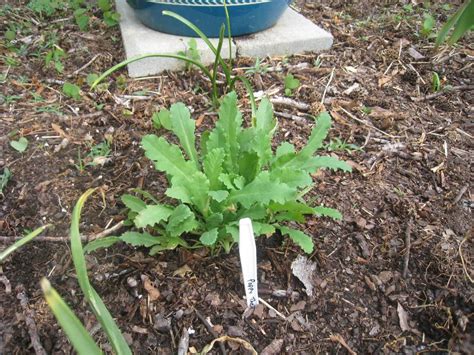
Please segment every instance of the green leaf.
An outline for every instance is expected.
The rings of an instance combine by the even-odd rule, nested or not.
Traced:
[[[87,76],[86,81],[89,86],[93,86],[91,85],[97,80],[99,76],[95,73],[89,73]]]
[[[421,33],[423,36],[428,37],[434,27],[436,21],[432,15],[428,13],[425,13],[424,16],[424,20],[422,28]]]
[[[224,190],[218,190],[216,191],[209,191],[209,196],[211,196],[215,201],[219,202],[219,203],[223,201],[229,196],[229,192]]]
[[[258,108],[256,115],[256,129],[261,130],[265,132],[271,132],[273,133],[276,127],[277,122],[274,116],[273,112],[273,108],[271,103],[269,99],[265,97],[262,100]]]
[[[216,228],[214,228],[210,230],[205,232],[201,235],[200,240],[203,245],[210,246],[214,245],[217,240],[218,236],[218,229]]]
[[[284,81],[285,95],[288,96],[292,96],[293,90],[298,88],[300,84],[300,81],[297,79],[290,73],[285,77]]]
[[[464,34],[473,29],[474,25],[474,1],[470,0],[467,3],[467,7],[462,10],[458,19],[456,22],[454,30],[449,40],[449,44],[453,44],[457,42],[460,38],[464,36]]]
[[[228,172],[235,172],[238,168],[239,149],[238,138],[241,131],[242,117],[237,105],[237,96],[235,92],[232,92],[224,97],[219,110],[219,118],[214,129],[210,134],[207,147],[208,151],[217,148],[222,148],[226,151],[227,160],[224,162]]]
[[[295,149],[294,145],[291,144],[287,142],[284,142],[277,148],[276,153],[276,158],[279,158],[286,155],[293,154],[296,152]]]
[[[197,168],[199,169],[199,163],[197,153],[195,146],[195,121],[190,118],[190,113],[188,108],[182,103],[177,103],[172,105],[170,110],[171,118],[172,129],[173,133],[177,136],[181,144],[189,159],[191,159]]]
[[[222,184],[219,179],[220,174],[223,172],[223,164],[225,155],[225,151],[221,148],[217,148],[208,152],[208,154],[204,157],[203,168],[205,174],[209,180],[211,190],[215,190],[220,188]]]
[[[307,144],[300,152],[301,155],[312,156],[316,151],[322,147],[323,141],[326,137],[331,126],[331,117],[328,112],[323,112],[318,116],[317,120]]]
[[[61,297],[51,285],[47,279],[43,278],[41,281],[41,287],[47,302],[52,311],[77,353],[81,355],[89,354],[93,355],[102,354],[102,352],[86,329]]]
[[[205,215],[207,214],[207,210],[209,198],[209,181],[205,175],[201,172],[197,172],[186,179],[180,176],[174,177],[171,180],[172,187],[166,191],[166,194],[171,197],[177,196],[176,194],[172,195],[172,193],[177,191],[181,194],[174,198],[178,198],[184,203],[188,202],[187,200],[191,201],[201,214]]]
[[[87,270],[84,255],[79,228],[81,211],[86,199],[96,190],[90,189],[80,197],[73,210],[70,231],[72,257],[80,287],[83,292],[86,299],[100,323],[106,334],[113,348],[114,352],[118,355],[127,355],[132,354],[127,344],[118,327],[100,297],[91,285],[87,274]]]
[[[272,204],[268,207],[276,214],[274,218],[277,221],[294,221],[302,223],[306,222],[305,221],[305,215],[311,215],[315,214],[314,209],[306,205],[306,204],[295,201],[290,201],[284,204]]]
[[[107,248],[122,240],[118,237],[114,236],[108,236],[110,237],[105,237],[94,240],[88,243],[84,248],[84,253],[90,253],[96,250],[104,248]]]
[[[280,169],[276,169],[271,172],[272,179],[277,179],[281,182],[286,184],[292,188],[300,188],[305,187],[311,185],[313,181],[311,177],[307,171],[303,170],[287,168]]]
[[[247,208],[256,203],[263,204],[267,204],[271,201],[282,203],[295,198],[296,194],[295,189],[289,187],[289,186],[278,181],[274,181],[270,179],[270,174],[266,171],[259,173],[254,180],[240,190],[235,190],[230,193],[229,201],[236,202]]]
[[[153,236],[147,233],[131,232],[125,232],[118,238],[124,242],[130,245],[137,247],[150,247],[154,245],[159,244],[162,237],[159,237]]]
[[[6,167],[5,167],[3,172],[0,176],[0,195],[4,194],[3,193],[3,190],[6,186],[12,175],[10,170]]]
[[[269,236],[275,233],[275,228],[273,225],[265,223],[261,223],[256,221],[252,221],[253,229],[254,233],[256,237],[261,235],[265,235]]]
[[[184,233],[192,231],[198,227],[198,224],[193,213],[188,206],[184,205],[178,205],[173,212],[169,218],[168,223],[166,227],[166,231],[172,236],[179,236]]]
[[[241,158],[239,162],[239,174],[244,177],[246,181],[250,181],[254,180],[258,172],[260,167],[259,158],[258,154],[254,152],[241,152]]]
[[[110,0],[97,0],[97,4],[99,8],[100,8],[102,12],[105,12],[110,10],[112,6]]]
[[[147,206],[146,203],[139,198],[135,196],[127,194],[124,195],[120,197],[123,204],[132,211],[138,213],[142,211]]]
[[[182,246],[189,249],[189,245],[182,239],[178,237],[164,236],[159,238],[159,244],[153,246],[150,251],[149,253],[150,255],[154,255],[159,252],[166,250],[173,250],[177,248],[178,246]]]
[[[28,140],[24,137],[21,137],[17,140],[19,141],[10,141],[10,146],[20,153],[23,153],[27,148],[28,144]]]
[[[164,172],[174,177],[179,177],[185,182],[186,186],[193,186],[194,184],[192,176],[198,171],[193,163],[185,160],[180,150],[177,146],[169,144],[163,137],[158,138],[156,135],[148,135],[142,138],[142,146],[145,151],[145,155],[150,159],[155,162],[155,166],[157,170]]]
[[[67,83],[64,83],[62,90],[65,95],[76,100],[80,100],[81,98],[80,89],[77,85],[69,83],[65,82]]]
[[[214,213],[206,219],[206,227],[208,230],[219,226],[223,221],[223,217],[222,213]]]
[[[87,14],[87,9],[83,8],[79,8],[73,12],[75,20],[76,23],[79,27],[81,31],[85,31],[88,27],[90,18]]]
[[[317,156],[310,159],[300,166],[304,170],[312,173],[321,168],[328,168],[334,170],[341,170],[347,172],[351,172],[352,168],[349,164],[334,157],[328,156]]]
[[[303,249],[303,251],[309,254],[313,252],[314,248],[314,245],[311,237],[302,232],[301,231],[286,227],[282,226],[277,227],[281,232],[283,235],[287,235],[299,246]]]
[[[43,232],[46,228],[50,227],[52,225],[46,225],[36,229],[21,239],[17,241],[12,245],[8,247],[4,250],[0,252],[0,264],[11,254],[20,248],[24,245],[28,243]]]
[[[155,128],[161,128],[162,125],[165,129],[172,131],[171,113],[168,109],[163,109],[158,112],[153,114],[152,119]]]
[[[340,220],[342,219],[342,215],[338,210],[322,206],[318,206],[313,208],[315,214],[321,216],[325,216],[330,217],[334,219]]]
[[[147,205],[144,209],[140,210],[134,221],[136,228],[144,228],[148,226],[152,227],[159,223],[168,219],[174,210],[164,205]]]

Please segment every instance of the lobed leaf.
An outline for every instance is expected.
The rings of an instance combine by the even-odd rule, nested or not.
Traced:
[[[223,171],[223,164],[225,156],[225,151],[221,148],[216,148],[208,152],[204,158],[203,165],[204,172],[207,177],[209,181],[209,185],[211,190],[215,190],[220,188],[222,184],[219,180],[219,176]]]
[[[84,248],[84,253],[88,254],[96,250],[104,248],[108,248],[116,243],[121,241],[120,237],[112,236],[108,236],[110,237],[105,237],[94,240],[88,243]]]
[[[135,196],[127,194],[121,196],[121,200],[124,205],[132,211],[138,213],[144,209],[145,207],[146,209],[146,203],[139,198]]]
[[[303,251],[309,254],[313,252],[314,248],[314,245],[311,237],[302,232],[301,231],[290,228],[283,226],[279,226],[278,228],[281,232],[283,235],[287,235],[299,246],[303,249]]]
[[[217,240],[218,236],[218,231],[217,227],[212,229],[205,232],[201,235],[200,240],[203,245],[210,246],[214,245]]]
[[[267,204],[272,201],[275,202],[282,203],[295,198],[296,194],[295,189],[291,188],[287,185],[275,180],[270,180],[270,173],[266,171],[259,173],[254,180],[240,190],[235,190],[230,193],[229,201],[241,203],[243,207],[248,208],[254,204]]]
[[[173,133],[177,136],[180,142],[182,147],[186,153],[188,157],[195,165],[198,170],[199,168],[199,162],[197,153],[195,145],[195,121],[191,119],[189,109],[182,103],[177,103],[172,105],[170,110],[171,118],[172,129]]]
[[[313,208],[315,214],[321,216],[325,216],[330,217],[334,219],[340,220],[342,219],[342,215],[338,210],[322,206],[318,206]]]
[[[152,246],[160,243],[160,237],[153,236],[148,233],[130,232],[126,232],[121,235],[120,240],[130,245],[137,247],[150,247]]]
[[[169,207],[162,205],[146,205],[146,207],[139,212],[134,221],[136,228],[144,228],[148,226],[152,227],[161,222],[166,221],[173,211],[173,209]]]
[[[182,204],[175,208],[173,212],[170,216],[166,227],[166,231],[172,236],[179,236],[184,233],[192,231],[198,227],[198,224],[193,213],[188,206]]]

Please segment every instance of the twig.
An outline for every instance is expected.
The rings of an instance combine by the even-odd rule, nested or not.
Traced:
[[[69,78],[75,76],[88,67],[103,54],[98,53],[100,54],[96,54],[91,60],[68,76]]]
[[[97,234],[89,236],[87,241],[91,241],[105,237],[116,231],[122,227],[124,223],[124,221],[122,220],[113,226]]]
[[[420,97],[412,97],[411,99],[415,102],[417,102],[429,100],[436,98],[445,94],[453,91],[457,91],[474,90],[474,85],[461,85],[459,86],[447,87],[440,91],[435,93]]]
[[[20,283],[16,288],[17,293],[17,297],[20,301],[20,304],[24,312],[25,320],[27,326],[31,341],[33,347],[37,355],[47,355],[47,354],[40,341],[38,333],[36,324],[34,319],[35,315],[34,311],[28,307],[28,299],[26,295],[24,286]]]
[[[189,337],[188,328],[184,327],[183,330],[182,335],[179,342],[177,351],[177,355],[185,355],[188,353],[189,343]]]
[[[274,113],[276,116],[292,120],[300,124],[304,123],[305,121],[302,117],[295,115],[287,113],[282,112],[274,111]]]
[[[214,330],[207,320],[199,311],[195,309],[195,312],[200,321],[204,324],[209,333],[215,338],[218,338],[218,335]],[[225,349],[225,347],[223,343],[219,342],[219,346],[221,351],[223,355],[226,355],[227,353]]]
[[[468,240],[468,236],[467,238],[466,236],[460,244],[458,249],[461,260],[463,267],[464,272],[469,280],[470,282],[474,284],[474,280],[471,277],[467,269],[462,252],[462,247],[463,243],[467,241]]]
[[[410,257],[411,247],[411,231],[413,219],[412,221],[411,217],[406,228],[405,235],[405,248],[404,265],[402,275],[403,278],[406,279],[408,274],[408,270]]]
[[[88,236],[81,236],[81,240],[84,242],[88,242],[108,236],[122,227],[125,221],[120,221],[115,225],[99,233]],[[31,241],[55,242],[69,242],[71,237],[59,237],[43,236],[39,236]],[[12,242],[17,241],[23,239],[23,237],[0,236],[0,242]]]
[[[307,103],[300,102],[290,98],[282,97],[278,96],[270,99],[270,100],[274,105],[278,105],[290,107],[295,108],[302,111],[307,111],[310,109],[310,105],[306,104]]]
[[[330,335],[330,340],[334,342],[338,342],[341,345],[352,355],[357,355],[357,353],[355,352],[350,348],[342,337],[341,335],[337,334],[335,335]]]
[[[361,123],[366,126],[377,131],[378,132],[384,135],[392,138],[396,138],[396,137],[381,130],[374,126],[368,122],[360,119],[342,107],[340,107],[342,111],[348,115],[351,118],[360,123]]]
[[[321,103],[322,104],[324,104],[325,97],[327,93],[329,86],[333,79],[335,70],[335,68],[334,66],[331,72],[330,77],[327,84],[326,85],[322,96]]]
[[[453,201],[453,205],[456,205],[461,199],[464,194],[465,194],[469,187],[469,185],[464,185],[461,189],[456,197]]]
[[[279,316],[283,319],[286,320],[286,317],[272,306],[264,300],[263,299],[259,297],[259,301],[267,307],[272,310]]]

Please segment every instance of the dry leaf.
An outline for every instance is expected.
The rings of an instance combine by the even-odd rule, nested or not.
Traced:
[[[293,275],[301,281],[305,287],[305,291],[310,298],[313,294],[313,273],[316,269],[316,264],[312,262],[305,256],[300,255],[292,262],[291,267]]]
[[[192,271],[190,267],[186,264],[185,265],[174,271],[173,276],[177,276],[184,277],[188,275],[188,274],[192,274]]]
[[[154,285],[154,283],[150,280],[148,276],[144,275],[141,276],[144,286],[145,290],[148,292],[149,298],[151,302],[155,301],[159,299],[161,295],[159,291]]]
[[[403,331],[410,331],[411,329],[408,323],[408,315],[400,303],[398,303],[397,307],[397,311],[399,319],[400,327],[402,330]]]

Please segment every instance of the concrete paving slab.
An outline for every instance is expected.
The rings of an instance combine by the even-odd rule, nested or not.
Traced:
[[[189,37],[176,36],[152,30],[143,25],[135,15],[132,8],[126,2],[126,0],[116,0],[117,12],[121,14],[120,26],[127,59],[140,55],[157,53],[164,54],[175,54],[186,49],[188,43]],[[170,58],[147,58],[127,65],[130,77],[140,77],[158,74],[165,70],[176,70],[183,69],[185,65],[182,61]],[[207,65],[214,62],[214,55],[201,38],[196,38],[197,47],[201,55],[201,62]],[[222,55],[225,59],[229,57],[229,50],[228,41],[225,41],[222,50]],[[211,39],[211,41],[217,48],[218,39]],[[232,46],[234,58],[236,54],[236,47]]]
[[[332,35],[313,23],[302,15],[289,8],[283,15],[274,27],[262,32],[248,36],[234,38],[232,49],[234,58],[236,54],[240,56],[259,57],[288,55],[312,51],[317,52],[329,49],[334,41]],[[133,9],[123,0],[116,0],[117,11],[121,14],[120,27],[127,58],[145,54],[159,53],[164,54],[175,54],[186,49],[189,37],[176,36],[155,31],[144,26],[135,15]],[[148,58],[127,65],[130,77],[140,77],[158,74],[166,70],[179,70],[184,68],[184,62],[169,58]],[[200,38],[196,38],[198,49],[201,55],[201,61],[207,65],[213,63],[214,59],[213,53]],[[229,53],[228,42],[225,41],[222,50],[223,57],[228,59]],[[218,39],[210,39],[216,47]]]
[[[315,24],[304,16],[290,8],[285,11],[285,12],[276,24],[276,25],[269,29],[252,35],[247,37],[236,38],[237,48],[238,54],[242,56],[257,57],[290,55],[307,52],[318,52],[330,49],[333,42],[332,35]]]

